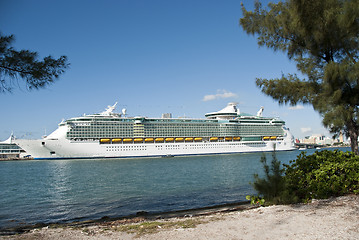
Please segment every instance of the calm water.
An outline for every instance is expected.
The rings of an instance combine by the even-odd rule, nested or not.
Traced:
[[[151,159],[87,160],[25,161],[16,161],[0,162],[0,228],[15,226],[26,224],[75,221],[100,218],[104,216],[117,217],[133,214],[139,211],[158,212],[187,209],[236,202],[245,200],[245,196],[254,192],[249,182],[253,181],[253,173],[262,173],[262,166],[260,162],[261,153],[248,153],[246,154],[224,155],[193,157],[155,158]],[[278,159],[285,163],[296,158],[301,151],[277,152]],[[267,159],[271,161],[271,154],[267,152]],[[315,150],[307,150],[308,154]]]

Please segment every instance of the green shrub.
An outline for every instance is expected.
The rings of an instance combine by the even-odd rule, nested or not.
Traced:
[[[278,161],[274,151],[271,166],[267,165],[265,155],[261,159],[266,177],[260,178],[257,174],[253,175],[256,181],[252,184],[260,196],[250,196],[254,200],[264,198],[266,202],[277,204],[280,203],[286,203],[307,202],[314,198],[320,199],[352,193],[359,194],[359,157],[352,152],[332,151],[326,150],[309,155],[302,153],[297,156],[297,160],[291,161],[289,165],[283,164],[284,168],[280,169],[280,161]]]
[[[306,201],[315,198],[321,199],[333,196],[338,196],[350,193],[359,193],[359,156],[356,156],[353,152],[331,151],[324,150],[307,156],[303,153],[300,154],[295,161],[291,161],[291,164],[285,165],[285,174],[286,190],[291,194],[297,196],[300,201]]]
[[[254,196],[248,195],[247,194],[246,199],[249,200],[251,205],[256,205],[263,206],[265,203],[265,199],[258,196]]]
[[[283,174],[284,170],[281,166],[281,162],[277,159],[275,150],[273,151],[271,164],[270,167],[267,163],[266,156],[263,154],[261,161],[263,165],[265,175],[264,178],[260,178],[258,174],[253,175],[255,180],[254,183],[251,183],[256,191],[265,199],[261,205],[263,205],[265,200],[269,203],[273,203],[275,204],[281,202],[281,194],[285,189],[285,184]],[[251,202],[257,202],[258,199],[262,199],[262,197],[256,196],[250,196]]]

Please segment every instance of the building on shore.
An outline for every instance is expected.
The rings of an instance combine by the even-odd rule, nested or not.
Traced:
[[[305,138],[301,139],[296,139],[297,144],[298,143],[307,144],[320,145],[324,145],[328,146],[340,144],[340,143],[344,144],[348,144],[348,142],[345,142],[344,139],[343,135],[341,132],[338,139],[334,139],[331,137],[327,137],[321,134],[314,134],[310,136],[306,136]]]
[[[22,157],[23,157],[24,153],[26,152],[13,142],[13,141],[15,138],[13,135],[12,133],[9,138],[7,140],[0,142],[0,158],[1,160],[18,159]]]

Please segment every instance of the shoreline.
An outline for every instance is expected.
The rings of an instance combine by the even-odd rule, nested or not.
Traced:
[[[181,213],[165,215],[152,215],[138,216],[128,219],[109,220],[105,219],[101,222],[82,223],[78,225],[41,226],[27,231],[26,233],[8,236],[1,236],[6,239],[129,239],[247,239],[358,239],[359,233],[359,195],[349,195],[321,200],[314,200],[309,204],[276,205],[265,207],[254,207],[244,203],[240,206],[230,206],[219,209],[203,209],[190,215],[192,210],[181,211]]]
[[[140,218],[144,221],[151,221],[159,219],[181,218],[203,216],[217,213],[221,213],[235,211],[241,211],[256,208],[260,206],[250,205],[250,201],[240,201],[242,202],[237,202],[204,207],[198,208],[179,210],[160,212],[156,212],[152,213],[144,211],[140,211],[135,214],[125,216],[117,217],[112,217],[104,216],[100,218],[94,219],[90,219],[79,221],[57,222],[52,222],[46,223],[40,222],[33,224],[22,225],[11,227],[0,228],[0,236],[8,236],[16,234],[21,234],[26,233],[34,229],[45,227],[85,227],[98,224],[117,221],[123,221],[128,223],[135,222]]]

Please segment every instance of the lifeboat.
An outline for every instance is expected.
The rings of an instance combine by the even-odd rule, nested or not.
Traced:
[[[201,137],[197,137],[193,139],[196,141],[202,141],[202,138]]]
[[[218,137],[212,137],[211,136],[210,141],[217,141],[218,139]]]
[[[165,141],[168,142],[173,142],[174,140],[174,138],[165,138]]]
[[[271,138],[269,136],[265,136],[264,138],[263,136],[263,140],[269,140]]]
[[[143,138],[136,138],[135,137],[134,142],[138,142],[136,143],[140,142],[143,142]]]
[[[123,139],[123,142],[126,143],[132,142],[132,138],[127,138]]]
[[[272,140],[276,140],[278,138],[275,136],[271,136],[270,139]]]
[[[155,141],[158,142],[163,142],[164,140],[164,138],[156,138]]]
[[[184,138],[180,137],[174,139],[176,140],[174,141],[179,142],[183,142],[184,140]]]
[[[100,139],[100,142],[103,143],[109,143],[110,141],[110,139],[106,138],[104,139]]]
[[[233,137],[233,140],[236,141],[240,141],[240,137]]]
[[[145,138],[145,142],[153,142],[154,140],[154,138]]]
[[[188,142],[192,142],[193,140],[193,138],[191,137],[185,138],[185,141]]]
[[[112,143],[117,143],[122,142],[122,139],[120,138],[114,138],[113,140],[112,138]]]
[[[228,141],[232,141],[233,138],[231,137],[225,137],[225,140]]]

